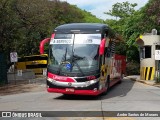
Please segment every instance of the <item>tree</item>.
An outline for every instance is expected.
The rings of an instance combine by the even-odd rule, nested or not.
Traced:
[[[2,49],[3,47],[5,52],[8,56],[8,61],[9,59],[9,53],[16,50],[17,51],[19,56],[29,55],[34,54],[39,54],[39,44],[41,40],[47,37],[50,37],[55,27],[59,25],[67,23],[84,22],[89,22],[101,21],[91,14],[85,11],[81,10],[76,6],[71,5],[66,2],[62,2],[58,0],[49,1],[47,0],[31,0],[33,1],[27,0],[1,0],[0,3],[0,45]]]
[[[124,40],[124,42],[119,44],[117,44],[116,51],[115,50],[116,53],[125,55],[126,53],[126,48],[129,46],[126,46],[125,41],[127,40],[125,36],[123,34],[125,30],[126,22],[129,18],[131,16],[135,13],[134,7],[138,6],[137,5],[136,3],[132,4],[127,2],[122,2],[124,3],[117,3],[112,6],[112,10],[108,11],[110,12],[106,12],[104,13],[115,17],[117,18],[115,19],[108,19],[105,21],[110,27],[111,25],[111,28],[119,34],[123,36],[122,37]]]
[[[154,0],[149,0],[149,2],[143,7],[139,10],[135,11],[134,8],[137,5],[135,4],[131,4],[126,2],[125,4],[123,3],[118,3],[114,5],[113,6],[112,10],[108,11],[110,12],[105,13],[118,18],[115,20],[106,20],[106,24],[107,23],[112,26],[113,29],[117,32],[122,35],[123,39],[125,39],[127,47],[127,57],[129,61],[134,61],[139,62],[138,56],[139,58],[138,51],[138,47],[135,43],[135,41],[140,34],[146,33],[150,33],[152,29],[156,28],[159,34],[160,32],[160,12],[159,14],[160,8],[159,9],[160,3],[160,1]],[[127,11],[128,9],[128,13]]]
[[[137,11],[132,15],[129,17],[124,28],[123,36],[125,36],[126,42],[129,47],[128,51],[134,54],[132,56],[136,56],[138,49],[129,49],[133,47],[135,48],[137,47],[135,43],[136,38],[141,34],[148,33],[150,33],[152,29],[156,28],[159,34],[160,32],[160,26],[159,28],[160,22],[160,12],[159,14],[160,8],[159,9],[160,3],[160,1],[154,0],[149,0],[149,1],[144,7]],[[130,58],[131,59],[131,55]]]
[[[117,18],[117,17],[121,19],[128,17],[135,12],[134,8],[138,5],[136,3],[132,4],[127,1],[128,2],[118,3],[117,3],[112,6],[112,10],[109,10],[109,12],[105,12],[105,14],[107,14]]]
[[[143,27],[143,29],[145,32],[149,32],[154,28],[158,30],[159,33],[160,31],[160,14],[159,10],[160,12],[160,6],[159,8],[160,4],[160,1],[154,0],[149,0],[149,2],[144,6],[140,12],[142,12],[140,13],[144,15],[142,16],[140,25],[144,26]]]

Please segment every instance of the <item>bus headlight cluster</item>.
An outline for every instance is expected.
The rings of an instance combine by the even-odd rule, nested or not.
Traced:
[[[91,84],[90,81],[87,81],[86,84],[86,86],[89,86]]]
[[[98,82],[99,79],[96,79],[88,81],[84,82],[86,83],[86,86],[92,85],[93,84],[97,82]]]
[[[55,80],[51,78],[47,78],[48,81],[52,83],[57,82]]]
[[[58,86],[65,86],[66,87],[70,86],[75,87],[87,87],[98,82],[99,80],[99,78],[97,79],[92,80],[84,82],[72,82],[74,83],[69,82],[65,82],[57,81],[53,79],[48,77],[47,80],[53,84],[57,85]]]

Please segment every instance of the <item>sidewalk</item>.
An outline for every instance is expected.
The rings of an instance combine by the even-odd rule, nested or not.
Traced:
[[[0,96],[7,95],[22,93],[29,92],[33,92],[46,91],[46,78],[44,77],[38,77],[38,78],[22,81],[21,80],[13,81],[8,84],[1,86],[0,87]]]
[[[27,84],[45,84],[46,83],[45,79],[46,81],[46,77],[41,75],[37,76],[37,77],[32,79],[18,80],[9,80],[8,86],[9,85],[14,85]],[[0,85],[0,87],[7,86],[5,85]]]
[[[126,76],[127,78],[132,80],[135,81],[143,83],[149,85],[153,86],[160,87],[160,83],[156,83],[156,81],[154,80],[140,80],[140,75],[132,75],[130,76]]]

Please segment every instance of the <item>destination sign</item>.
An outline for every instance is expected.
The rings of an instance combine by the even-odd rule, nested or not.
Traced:
[[[60,39],[52,38],[50,42],[50,44],[73,44],[73,40],[74,42],[74,44],[95,44],[100,45],[101,41],[101,35],[99,34],[76,34],[74,38],[75,39]]]
[[[99,45],[101,41],[101,34],[77,34],[75,35],[75,39],[74,43],[77,44],[98,44]]]
[[[73,39],[51,39],[50,45],[51,44],[73,44]]]
[[[75,44],[98,44],[99,45],[101,41],[100,39],[86,39],[82,40],[76,39],[74,43]]]

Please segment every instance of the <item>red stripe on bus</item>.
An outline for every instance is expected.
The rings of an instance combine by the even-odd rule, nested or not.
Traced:
[[[70,92],[65,90],[67,89],[62,89],[52,88],[48,88],[47,91],[49,92],[53,92],[65,94],[69,94],[82,95],[91,95],[95,96],[100,94],[104,92],[106,89],[98,90],[97,91],[91,90],[74,90],[74,92]]]
[[[57,81],[66,82],[75,82],[77,81],[73,78],[64,76],[60,76],[53,74],[49,72],[48,73],[48,77]]]

